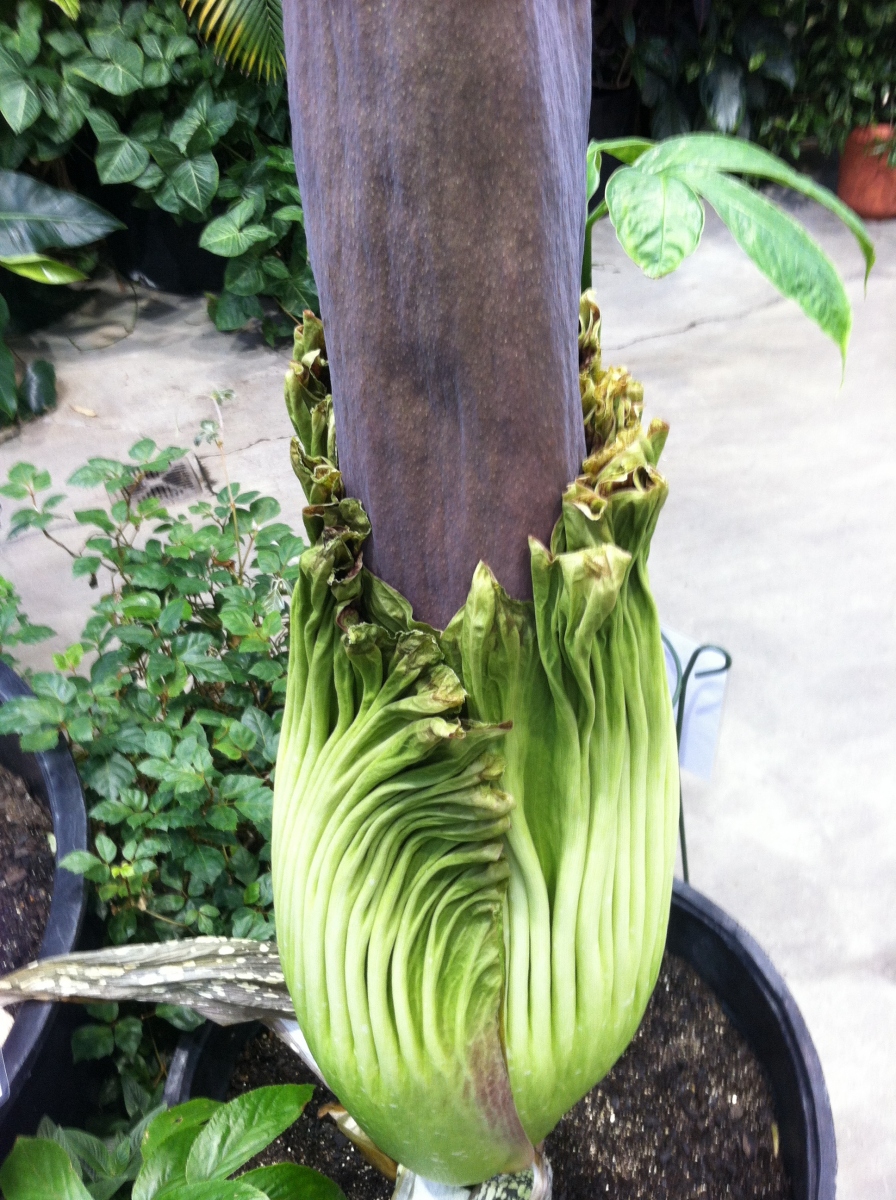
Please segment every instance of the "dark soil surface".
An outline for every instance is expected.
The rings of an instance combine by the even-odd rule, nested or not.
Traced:
[[[47,836],[52,832],[52,819],[43,802],[32,797],[21,779],[0,766],[0,976],[33,960],[37,956],[48,917],[53,889],[54,855]]]
[[[545,1150],[554,1170],[554,1200],[656,1200],[662,1196],[674,1200],[790,1200],[792,1193],[777,1151],[778,1135],[769,1087],[759,1064],[710,991],[684,960],[667,955],[644,1021],[632,1044],[608,1076],[568,1113],[546,1141]],[[251,1164],[261,1165],[289,1159],[313,1167],[334,1179],[351,1200],[389,1200],[393,1186],[364,1160],[328,1119],[317,1119],[318,1107],[334,1099],[320,1084],[300,1120]],[[230,1097],[269,1083],[317,1083],[316,1079],[273,1034],[263,1033],[246,1047],[232,1076]]]

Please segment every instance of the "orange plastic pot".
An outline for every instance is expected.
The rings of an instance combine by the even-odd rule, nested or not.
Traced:
[[[881,144],[890,140],[896,133],[896,127],[884,123],[854,130],[850,133],[841,157],[837,195],[861,217],[881,219],[896,218],[896,168],[888,166],[886,149],[880,153]]]

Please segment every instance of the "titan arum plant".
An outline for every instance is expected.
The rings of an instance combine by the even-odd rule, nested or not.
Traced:
[[[31,966],[0,983],[5,1004],[25,995],[183,1002],[222,1022],[261,1016],[313,1064],[345,1106],[344,1127],[396,1163],[401,1195],[487,1184],[486,1193],[548,1194],[551,1174],[538,1149],[559,1118],[608,1071],[636,1031],[660,969],[670,902],[678,802],[676,740],[646,559],[667,486],[657,467],[668,427],[642,423],[643,391],[622,368],[602,368],[597,301],[589,283],[591,225],[607,213],[625,250],[652,277],[670,272],[699,244],[707,201],[764,273],[846,351],[851,309],[836,269],[801,226],[738,176],[762,177],[804,192],[837,214],[858,238],[869,269],[874,255],[862,224],[830,194],[753,145],[713,135],[593,145],[585,161],[590,82],[589,2],[563,0],[471,6],[464,0],[362,5],[353,0],[293,0],[284,13],[297,169],[324,323],[307,313],[285,388],[309,539],[292,605],[290,674],[275,782],[273,866],[280,966],[266,946],[219,939],[109,950]],[[627,164],[611,178],[603,203],[588,213],[604,148]]]

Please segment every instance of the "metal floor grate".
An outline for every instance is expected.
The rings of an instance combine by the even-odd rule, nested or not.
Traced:
[[[199,474],[188,460],[179,460],[164,472],[148,472],[135,490],[134,498],[138,501],[150,498],[169,503],[181,501],[200,494],[204,488]]]

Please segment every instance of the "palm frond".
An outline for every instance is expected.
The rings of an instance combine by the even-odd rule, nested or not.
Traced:
[[[281,0],[181,0],[182,6],[191,18],[198,9],[197,26],[202,36],[213,45],[215,52],[230,65],[269,82],[281,78],[285,67]]]

